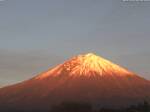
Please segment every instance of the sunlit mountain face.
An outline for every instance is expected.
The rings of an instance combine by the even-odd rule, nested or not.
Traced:
[[[95,108],[108,107],[115,108],[126,107],[129,105],[136,104],[142,102],[146,99],[146,100],[150,101],[150,81],[140,77],[133,73],[103,58],[90,53],[76,56],[65,62],[47,71],[36,76],[31,79],[18,84],[6,87],[0,89],[0,107],[4,107],[0,109],[3,111],[7,110],[8,111],[17,109],[28,112],[29,111],[49,111],[54,105],[58,105],[64,102],[79,102],[79,103],[83,102],[91,104]]]
[[[39,79],[41,79],[46,78],[52,75],[53,76],[57,76],[62,75],[63,72],[67,72],[65,73],[69,75],[69,76],[76,77],[84,76],[89,77],[102,76],[100,77],[107,75],[111,75],[115,74],[120,76],[129,75],[133,75],[133,74],[122,68],[117,65],[114,64],[102,58],[91,53],[89,53],[85,55],[79,55],[75,57],[74,57],[68,61],[65,62],[65,63],[58,66],[44,74],[43,74],[36,78]]]

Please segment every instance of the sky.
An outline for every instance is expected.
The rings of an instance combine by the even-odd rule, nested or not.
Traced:
[[[31,78],[44,71],[61,63],[70,58],[79,54],[85,54],[91,52],[103,57],[128,69],[149,80],[150,80],[150,9],[150,2],[148,1],[139,2],[133,1],[113,0],[0,0],[0,86],[8,85],[20,82]]]

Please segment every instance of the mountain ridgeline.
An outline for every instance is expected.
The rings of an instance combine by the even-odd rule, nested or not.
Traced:
[[[86,112],[91,112],[91,108],[99,110],[103,108],[109,108],[116,109],[129,107],[131,105],[136,105],[145,101],[150,102],[150,81],[147,80],[109,61],[92,53],[88,53],[88,54],[76,56],[61,64],[26,81],[13,85],[6,87],[0,89],[0,111],[7,112],[15,112],[19,111],[26,112],[55,112],[59,111],[57,105],[61,105],[61,112],[63,110],[64,102],[74,102],[76,103],[66,104],[74,108],[74,111],[68,111],[71,112],[80,112],[79,108],[87,109]],[[104,111],[100,110],[102,112],[106,112]],[[84,110],[81,111],[84,112]],[[138,111],[141,112],[143,111]]]

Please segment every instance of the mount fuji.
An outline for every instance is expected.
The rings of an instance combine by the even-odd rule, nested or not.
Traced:
[[[50,109],[54,105],[69,101],[72,102],[88,102],[94,106],[103,107],[125,107],[129,105],[137,103],[142,102],[146,100],[150,101],[150,81],[143,78],[131,72],[126,69],[119,66],[103,58],[92,53],[87,53],[89,54],[79,55],[74,57],[57,66],[30,79],[20,83],[2,88],[0,90],[0,106],[0,110],[18,109],[26,111],[40,110],[44,110],[46,111]]]

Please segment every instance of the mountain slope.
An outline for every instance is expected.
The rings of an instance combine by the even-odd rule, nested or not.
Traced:
[[[53,105],[61,103],[66,101],[83,102],[87,102],[96,105],[112,107],[121,107],[140,102],[146,99],[146,100],[150,98],[150,82],[123,68],[115,64],[114,64],[107,60],[93,54],[89,53],[90,54],[76,56],[62,64],[59,65],[31,79],[15,85],[10,86],[0,89],[0,106],[3,106],[5,108],[19,108],[25,110],[32,110],[36,109],[47,110]]]
[[[112,74],[121,75],[133,75],[133,74],[126,70],[122,68],[117,65],[112,63],[109,61],[102,58],[91,53],[89,53],[85,55],[79,55],[75,57],[74,57],[68,61],[65,62],[65,63],[58,66],[44,74],[43,74],[36,78],[39,79],[45,78],[50,76],[50,74],[57,76],[62,74],[62,72],[66,72],[68,75],[76,77],[79,76],[85,76],[90,77],[88,76],[96,75],[96,74],[100,76],[107,75],[114,75]]]

